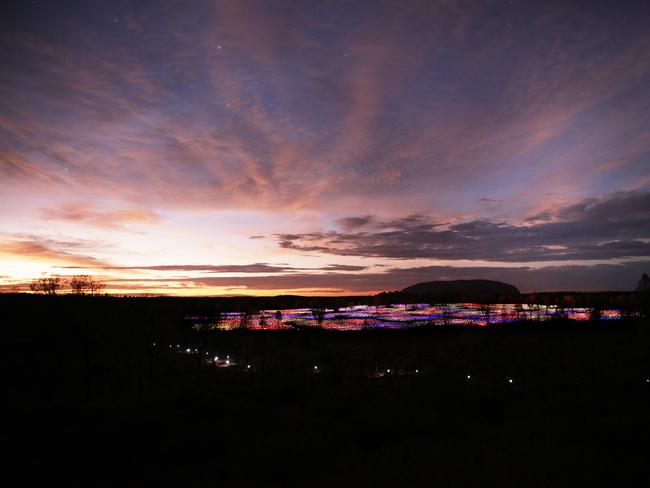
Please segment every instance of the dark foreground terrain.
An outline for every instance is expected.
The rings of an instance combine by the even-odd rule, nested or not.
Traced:
[[[48,483],[80,481],[89,486],[115,486],[142,483],[224,486],[480,486],[562,486],[646,484],[650,479],[650,388],[649,323],[639,318],[608,322],[520,324],[483,328],[437,327],[416,330],[343,332],[314,330],[196,333],[182,319],[195,305],[168,300],[13,296],[0,297],[3,314],[5,414],[0,428],[5,454],[3,476],[21,482],[44,478]]]

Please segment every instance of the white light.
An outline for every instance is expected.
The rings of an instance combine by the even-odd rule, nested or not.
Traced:
[[[390,373],[391,370],[389,369],[387,369],[387,373]]]
[[[317,364],[316,366],[315,364],[313,368],[315,369],[313,370],[315,370],[319,369],[318,368]]]
[[[187,353],[190,353],[191,351],[190,347],[189,349],[188,347],[186,350]]]
[[[471,379],[471,375],[467,375],[467,377],[466,377],[468,380]]]
[[[419,373],[419,369],[416,369],[415,372],[418,373]]]
[[[217,357],[219,356],[215,356],[214,361],[217,362],[219,358]]]
[[[230,361],[228,360],[226,360],[226,364],[229,365],[230,363]]]
[[[251,367],[251,365],[247,365],[247,368],[250,369]]]
[[[227,359],[231,358],[229,357],[231,356],[227,355]]]
[[[508,381],[511,385],[513,382],[513,380],[512,379],[508,379]]]

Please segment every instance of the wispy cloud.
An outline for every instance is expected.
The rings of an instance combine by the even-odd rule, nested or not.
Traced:
[[[74,266],[119,265],[123,271],[165,273],[156,263],[218,263],[214,269],[177,269],[178,274],[204,272],[248,273],[246,266],[271,275],[326,272],[327,255],[346,256],[328,271],[365,274],[385,259],[469,259],[511,262],[637,258],[648,256],[648,217],[642,212],[650,186],[647,163],[650,153],[649,45],[647,6],[598,3],[585,10],[575,3],[448,1],[279,2],[215,0],[182,5],[166,2],[119,4],[93,1],[77,9],[63,9],[53,3],[16,5],[1,18],[0,41],[0,232],[31,234],[33,238],[7,238],[3,254]],[[114,250],[72,249],[47,239],[53,225],[62,241],[109,240]],[[289,259],[289,266],[272,265]]]
[[[222,273],[240,273],[271,274],[301,271],[361,271],[368,268],[366,266],[335,264],[330,264],[323,267],[311,268],[303,268],[284,265],[277,265],[266,263],[253,263],[255,264],[235,265],[210,265],[206,264],[164,265],[138,266],[92,266],[93,269],[116,270],[165,271],[171,271],[211,273],[221,274]],[[66,268],[80,268],[80,266],[66,266]]]
[[[96,247],[93,245],[89,246],[90,243],[82,241],[62,241],[58,240],[37,238],[27,236],[24,238],[14,239],[10,238],[6,239],[3,238],[0,242],[0,254],[5,258],[14,258],[27,259],[49,263],[97,268],[107,266],[107,263],[90,255],[86,254],[90,247]]]
[[[65,204],[57,208],[51,208],[43,209],[43,216],[47,219],[52,219],[61,220],[89,225],[109,229],[126,229],[129,224],[150,224],[157,223],[159,219],[158,215],[154,212],[150,210],[144,209],[120,208],[116,209],[103,208],[81,203],[74,204]]]
[[[236,290],[235,294],[278,290],[306,292],[313,295],[319,292],[346,294],[363,294],[402,289],[415,283],[434,280],[477,279],[495,279],[515,284],[522,292],[547,291],[563,291],[579,289],[594,291],[619,290],[626,291],[633,290],[641,274],[648,266],[648,262],[620,264],[604,264],[589,266],[571,265],[540,268],[522,267],[509,268],[501,267],[478,267],[430,266],[410,268],[391,268],[381,272],[358,274],[336,273],[294,273],[263,276],[180,278],[140,280],[136,278],[115,280],[108,285],[120,289],[140,289],[145,287],[178,290],[183,287],[200,290],[218,289],[221,294],[227,289]]]

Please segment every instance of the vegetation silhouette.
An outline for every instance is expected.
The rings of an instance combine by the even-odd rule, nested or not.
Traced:
[[[55,276],[51,277],[43,276],[44,277],[33,279],[29,286],[30,290],[35,293],[42,293],[50,295],[56,295],[60,289],[62,285],[62,281],[59,276]]]
[[[407,485],[498,483],[503,486],[626,481],[648,478],[647,449],[650,372],[648,318],[638,313],[645,297],[643,289],[627,293],[576,293],[522,294],[519,323],[473,327],[449,325],[401,330],[364,330],[342,333],[317,327],[295,330],[216,330],[227,311],[279,310],[301,307],[320,312],[354,304],[376,304],[391,297],[410,298],[400,291],[373,297],[312,298],[295,296],[248,298],[121,297],[61,292],[0,295],[8,377],[4,384],[10,417],[1,430],[13,453],[32,452],[30,457],[11,455],[7,460],[26,477],[30,471],[20,467],[37,462],[43,471],[56,473],[74,458],[78,473],[87,468],[99,484],[118,484],[125,479],[152,482],[300,485],[398,484]],[[524,306],[529,300],[559,306],[627,307],[629,311],[621,321],[595,320],[579,323],[564,319],[541,323],[527,320]],[[112,469],[105,470],[104,459],[112,459]],[[61,438],[73,447],[60,449]],[[414,304],[423,298],[411,295]]]
[[[89,275],[75,275],[70,278],[68,282],[72,293],[79,295],[96,295],[101,293],[105,286],[105,285]]]

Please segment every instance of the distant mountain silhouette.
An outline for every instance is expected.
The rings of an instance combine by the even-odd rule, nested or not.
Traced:
[[[519,296],[520,292],[515,286],[502,282],[489,280],[477,279],[475,280],[432,281],[420,283],[410,286],[402,290],[403,293],[407,293],[415,295],[458,295],[470,298],[484,298],[502,295]]]

